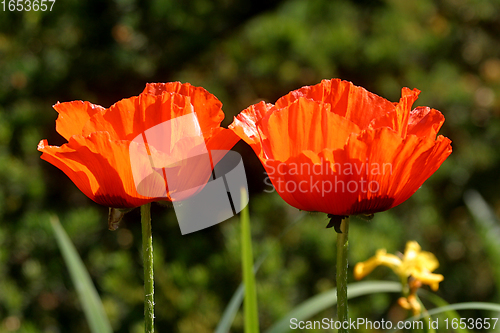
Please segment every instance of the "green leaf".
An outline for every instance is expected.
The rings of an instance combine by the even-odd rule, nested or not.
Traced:
[[[333,306],[337,303],[336,287],[330,290],[315,296],[305,301],[293,309],[278,322],[266,331],[266,333],[282,333],[290,331],[290,319],[295,318],[299,321],[307,320],[320,312]],[[348,285],[348,299],[354,298],[360,296],[369,294],[389,292],[402,292],[401,284],[397,282],[383,281],[368,281],[353,283]]]
[[[442,307],[449,306],[449,303],[437,295],[426,290],[422,289],[418,290],[419,295],[433,303],[437,307]],[[448,311],[447,312],[447,316],[452,319],[456,319],[460,320],[461,316],[455,311],[454,310],[450,310]],[[463,329],[459,327],[458,327],[454,330],[458,333],[468,333],[469,331],[467,328]]]
[[[427,313],[423,313],[417,316],[410,317],[405,321],[416,321],[421,319],[425,316],[430,316],[445,312],[449,312],[459,310],[489,310],[497,312],[500,312],[500,304],[481,302],[466,302],[462,303],[458,303],[440,307],[432,309],[427,311]],[[389,333],[397,332],[401,330],[394,330]],[[459,331],[454,328],[457,332]]]
[[[259,333],[259,326],[257,305],[257,301],[255,281],[255,276],[253,268],[253,259],[249,212],[248,211],[248,204],[241,212],[241,234],[242,252],[243,280],[245,288],[244,311],[245,319],[245,333]],[[247,203],[246,196],[247,194],[244,188],[241,192],[242,196],[241,202]]]
[[[82,305],[90,328],[93,333],[111,333],[112,329],[105,312],[101,301],[90,277],[72,242],[64,230],[56,216],[52,216],[50,220],[59,246],[73,282],[77,291],[80,301]]]
[[[222,316],[214,332],[215,333],[228,333],[233,322],[236,314],[241,304],[242,300],[244,296],[244,287],[243,283],[239,285],[236,291],[233,295]]]
[[[466,302],[453,304],[433,309],[428,311],[428,314],[431,315],[454,310],[488,310],[496,312],[500,312],[500,304],[491,303],[485,302]]]

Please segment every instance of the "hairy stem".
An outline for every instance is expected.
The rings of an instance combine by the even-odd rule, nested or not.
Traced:
[[[349,215],[342,220],[340,227],[341,233],[337,233],[337,265],[336,263],[337,271],[336,275],[337,289],[337,308],[338,320],[342,323],[349,320],[348,315],[347,288],[347,280],[348,260],[347,256],[348,250],[348,241],[349,219]],[[341,328],[338,332],[341,333],[348,333],[348,329]]]
[[[141,218],[142,232],[143,254],[144,276],[144,288],[145,294],[144,305],[145,327],[145,333],[154,333],[154,284],[153,261],[153,248],[152,241],[150,203],[141,206]]]

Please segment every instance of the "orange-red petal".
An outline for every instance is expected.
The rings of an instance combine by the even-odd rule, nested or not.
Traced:
[[[417,107],[411,111],[409,119],[408,128],[408,134],[412,134],[421,137],[437,138],[436,137],[437,134],[445,120],[444,116],[437,110],[426,107]]]
[[[97,113],[87,122],[82,131],[82,135],[88,135],[95,132],[102,131],[108,132],[113,140],[131,140],[153,126],[157,125],[183,115],[188,114],[193,112],[189,99],[181,95],[165,93],[159,96],[145,94],[121,100],[102,112]]]
[[[408,199],[439,167],[451,152],[450,140],[441,136],[436,141],[427,138],[423,139],[411,135],[403,139],[395,132],[387,128],[383,128],[376,131],[367,131],[360,135],[353,134],[344,148],[335,150],[324,149],[318,153],[306,150],[283,161],[275,160],[264,160],[265,168],[275,188],[284,200],[293,206],[306,211],[319,211],[336,215],[348,215],[380,212],[396,206]]]
[[[109,134],[105,132],[97,132],[85,137],[78,135],[71,137],[69,143],[65,144],[60,147],[47,145],[47,141],[43,140],[39,143],[38,150],[43,152],[41,158],[49,162],[63,171],[83,193],[96,202],[109,207],[124,208],[136,207],[155,200],[167,200],[163,198],[147,197],[141,195],[137,192],[130,164],[129,142],[111,140]],[[151,193],[156,193],[160,195],[165,192],[165,183],[161,178],[149,183]],[[150,166],[147,158],[141,163],[145,166]]]
[[[374,131],[367,131],[360,135],[353,135],[342,152],[350,159],[356,159],[370,164],[367,180],[376,182],[380,188],[377,193],[368,192],[363,198],[359,198],[356,209],[357,213],[366,211],[373,213],[372,209],[385,210],[372,205],[375,198],[393,198],[393,203],[387,209],[398,205],[408,199],[441,165],[451,152],[451,141],[441,136],[436,141],[432,138],[410,135],[403,139],[398,134],[387,128],[382,128]]]
[[[333,149],[338,149],[343,147],[346,143],[348,138],[351,133],[359,133],[360,129],[356,124],[343,117],[331,112],[329,104],[321,103],[304,98],[299,98],[289,105],[283,108],[267,114],[261,121],[259,125],[262,135],[260,136],[268,139],[261,143],[267,157],[281,161],[285,161],[289,156],[298,156],[303,150],[319,151],[326,147]]]
[[[60,134],[67,140],[69,140],[71,136],[81,134],[84,126],[90,118],[100,111],[106,110],[101,106],[87,102],[79,101],[71,101],[73,102],[57,103],[53,107],[59,114],[56,123],[56,131]]]
[[[233,123],[229,125],[229,128],[237,135],[253,148],[254,152],[262,159],[264,158],[262,150],[262,142],[267,139],[262,137],[257,125],[264,116],[264,115],[270,111],[273,106],[272,104],[267,104],[262,101],[249,107],[243,111],[234,118]]]
[[[220,127],[213,130],[210,138],[206,142],[206,146],[208,151],[215,150],[229,150],[241,139],[233,131]]]
[[[411,117],[410,112],[412,106],[415,101],[420,93],[418,89],[411,90],[407,88],[403,88],[401,92],[402,97],[398,103],[394,103],[395,109],[391,110],[384,115],[378,118],[374,118],[370,123],[370,127],[374,129],[378,128],[387,127],[399,133],[401,137],[406,137],[410,118]]]
[[[209,134],[211,129],[214,127],[218,127],[224,118],[224,114],[222,110],[222,103],[212,94],[203,88],[194,86],[188,83],[172,82],[166,83],[148,83],[142,94],[150,94],[156,96],[161,95],[164,93],[177,94],[183,96],[189,97],[191,103],[200,123],[202,133]]]
[[[229,151],[239,139],[232,131],[219,127],[224,117],[219,100],[202,88],[176,82],[166,83],[148,84],[140,95],[119,101],[107,109],[87,102],[77,101],[57,104],[53,107],[58,111],[57,129],[69,142],[60,147],[48,145],[47,141],[42,139],[37,149],[43,152],[42,157],[66,173],[82,192],[97,203],[118,208],[135,207],[151,201],[162,200],[174,201],[183,199],[197,192],[211,175],[212,166],[223,157],[222,152],[218,152],[212,162],[210,156],[202,153],[208,150]],[[169,127],[152,129],[156,126],[188,114],[197,116],[184,118],[178,122],[171,122],[172,131],[168,133]]]
[[[268,160],[264,164],[272,183],[283,199],[293,206],[306,211],[319,211],[336,215],[349,215],[365,213],[373,213],[386,210],[398,205],[408,199],[437,169],[451,152],[450,140],[441,136],[436,140],[419,138],[413,135],[403,139],[395,132],[387,128],[383,128],[376,131],[367,131],[359,135],[353,134],[344,148],[335,150],[325,149],[317,153],[307,150],[284,161]]]
[[[353,85],[351,82],[337,79],[331,80],[324,80],[319,84],[312,86],[307,86],[297,90],[293,91],[279,99],[276,103],[276,108],[282,108],[290,104],[295,100],[301,97],[308,98],[318,102],[326,103],[331,105],[331,111],[349,120],[359,126],[360,130],[368,127],[372,120],[384,115],[388,112],[395,109],[394,104],[377,95],[372,93],[361,87]]]
[[[274,186],[285,201],[297,208],[309,211],[319,211],[335,215],[347,215],[378,212],[394,207],[409,198],[439,167],[451,152],[451,140],[436,135],[444,120],[439,111],[424,107],[419,107],[411,111],[412,106],[421,91],[403,88],[400,102],[392,103],[349,82],[336,79],[325,80],[318,84],[293,91],[279,99],[274,106],[262,102],[252,106],[237,116],[230,127],[253,148],[261,160]]]

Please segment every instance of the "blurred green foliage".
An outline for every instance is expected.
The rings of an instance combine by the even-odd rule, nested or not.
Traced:
[[[398,101],[402,86],[423,90],[417,103],[439,109],[447,118],[441,133],[452,139],[454,153],[411,199],[388,212],[377,214],[371,222],[355,219],[351,222],[350,263],[364,261],[382,247],[392,253],[403,250],[407,240],[416,239],[425,250],[435,252],[442,266],[436,271],[446,276],[437,293],[450,303],[469,301],[499,302],[500,277],[492,267],[494,254],[485,249],[484,232],[479,232],[461,197],[468,188],[479,191],[498,216],[500,212],[500,10],[499,0],[291,0],[257,1],[231,0],[147,1],[127,0],[56,1],[51,12],[0,12],[0,332],[89,332],[81,307],[50,228],[49,216],[55,212],[77,247],[97,287],[115,332],[142,332],[143,299],[139,215],[137,210],[126,215],[121,228],[114,232],[106,230],[107,209],[87,199],[60,170],[39,159],[37,144],[43,137],[56,146],[65,142],[55,131],[56,112],[50,106],[57,102],[81,99],[105,106],[141,92],[146,82],[186,81],[206,88],[224,103],[227,125],[240,110],[262,99],[272,102],[289,91],[333,76],[348,80],[393,101]],[[173,211],[156,204],[152,212],[156,271],[156,323],[158,332],[212,332],[241,278],[239,225],[236,218],[194,234],[181,236]],[[236,148],[244,157],[251,195],[250,206],[255,257],[270,252],[256,278],[261,328],[268,328],[298,303],[334,286],[335,233],[324,229],[328,221],[324,214],[308,214],[278,240],[281,231],[299,215],[265,185],[263,169],[249,147],[240,142]],[[351,300],[350,316],[399,320],[407,315],[396,305],[397,295],[377,295]],[[379,268],[367,278],[395,280],[389,269]],[[241,312],[234,322],[234,332],[242,332],[243,322]],[[464,317],[489,315],[472,311],[462,313]],[[335,317],[334,308],[319,317]]]

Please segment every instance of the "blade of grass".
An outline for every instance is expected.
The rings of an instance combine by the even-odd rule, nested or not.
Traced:
[[[255,277],[253,267],[253,259],[249,212],[248,205],[241,211],[241,231],[243,278],[245,289],[244,307],[245,323],[245,333],[259,333],[259,327],[257,301],[255,281]],[[246,198],[247,194],[246,189],[241,189],[241,201],[245,203],[247,202]]]
[[[498,219],[490,205],[486,202],[479,192],[473,190],[469,190],[464,193],[463,199],[475,222],[478,228],[478,233],[482,239],[486,253],[491,262],[492,271],[496,281],[496,285],[500,285],[500,244],[498,240],[500,237],[500,228],[498,225]],[[499,294],[497,292],[495,301],[500,300]]]
[[[104,310],[102,303],[91,279],[73,244],[61,225],[57,216],[52,216],[50,220],[56,237],[57,242],[77,292],[90,328],[91,332],[96,333],[111,333],[112,329]]]
[[[214,332],[215,333],[229,333],[231,326],[238,311],[242,303],[245,293],[244,283],[242,282],[238,287],[232,297],[230,301],[226,307],[220,320]],[[268,255],[264,255],[259,258],[259,260],[254,264],[253,268],[254,276],[267,256]]]
[[[306,320],[326,309],[334,306],[337,302],[336,288],[330,290],[310,298],[293,309],[279,321],[266,331],[265,333],[282,333],[290,331],[290,319],[295,318],[299,321]],[[385,281],[367,281],[349,284],[347,289],[348,291],[347,298],[349,299],[368,294],[390,292],[401,292],[401,284],[397,282]]]
[[[226,307],[220,320],[214,332],[215,333],[229,333],[230,329],[238,310],[240,307],[245,293],[244,290],[244,285],[245,284],[241,283],[233,295],[230,301]],[[274,240],[273,247],[278,245],[283,236],[289,232],[306,214],[301,212],[278,236]],[[265,261],[271,252],[271,250],[269,250],[261,256],[254,265],[253,269],[254,271],[254,276],[260,268],[261,264]]]

